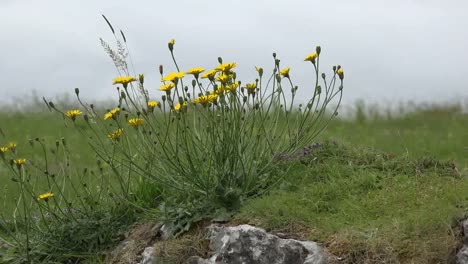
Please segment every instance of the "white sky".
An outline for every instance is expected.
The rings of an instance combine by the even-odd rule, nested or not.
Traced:
[[[183,70],[196,66],[211,68],[217,65],[217,56],[222,56],[225,62],[236,61],[238,74],[243,83],[254,81],[256,74],[253,66],[263,66],[268,73],[273,69],[272,52],[277,52],[283,66],[291,66],[292,80],[300,86],[299,96],[307,97],[313,79],[311,64],[303,62],[304,57],[315,50],[316,45],[322,45],[322,69],[330,75],[331,65],[340,64],[344,67],[346,76],[344,103],[351,103],[358,98],[373,102],[466,100],[468,96],[468,18],[468,0],[339,0],[329,1],[227,0],[223,1],[201,0],[158,1],[88,0],[73,1],[55,0],[0,0],[0,46],[2,52],[0,62],[0,102],[8,102],[34,94],[50,97],[66,94],[73,96],[73,88],[80,87],[82,96],[91,101],[111,98],[115,89],[111,84],[116,72],[111,61],[100,46],[99,36],[112,43],[112,36],[101,14],[105,14],[116,28],[125,32],[137,72],[146,74],[147,86],[155,98],[159,97],[159,82],[158,64],[164,64],[166,72],[173,69],[167,47],[168,39],[176,38],[175,53]]]

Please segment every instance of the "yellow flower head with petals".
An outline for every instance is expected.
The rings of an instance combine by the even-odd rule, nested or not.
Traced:
[[[207,72],[203,75],[202,76],[201,78],[204,79],[208,78],[209,80],[213,81],[214,79],[214,77],[218,71],[217,69],[213,69]]]
[[[223,84],[224,84],[231,80],[232,79],[232,75],[228,75],[224,73],[221,73],[221,75],[220,73],[216,79],[218,81],[222,83]]]
[[[0,147],[0,153],[3,157],[4,153],[5,153],[9,151],[9,148],[7,147]]]
[[[232,83],[234,84],[227,85],[223,88],[228,92],[233,92],[238,88],[239,84],[237,83]]]
[[[131,118],[133,119],[129,119],[128,122],[129,125],[135,127],[141,126],[144,122],[144,119],[140,118]]]
[[[115,108],[111,110],[105,114],[104,119],[105,120],[113,118],[116,118],[121,111],[121,109],[119,108]]]
[[[75,120],[77,116],[82,114],[83,113],[79,110],[75,109],[76,110],[70,110],[66,112],[66,116],[70,117],[73,121]]]
[[[255,91],[255,90],[257,87],[257,83],[247,83],[245,87],[249,92],[251,92]]]
[[[175,84],[173,83],[167,83],[169,84],[165,84],[161,85],[159,90],[168,92],[169,91],[175,87]]]
[[[185,73],[183,72],[171,72],[173,73],[169,73],[169,74],[162,78],[162,81],[166,81],[177,82],[178,79],[182,79],[184,77]]]
[[[54,196],[54,194],[50,192],[45,193],[38,196],[37,200],[41,200],[48,201],[48,199]]]
[[[16,143],[12,142],[11,142],[7,144],[6,148],[9,150],[13,152],[15,152],[17,145]]]
[[[13,160],[13,163],[19,167],[20,167],[25,164],[26,160],[27,159],[17,159]]]
[[[197,68],[192,68],[187,71],[187,74],[191,74],[194,75],[195,78],[198,78],[200,73],[204,72],[205,70],[204,68],[196,67]]]
[[[216,95],[204,95],[206,96],[201,96],[193,100],[193,103],[198,104],[206,105],[210,103],[211,103],[216,100],[218,96]]]
[[[216,68],[218,71],[227,72],[231,71],[231,70],[237,66],[237,64],[233,62],[229,63],[225,63],[221,64]]]
[[[186,101],[184,101],[182,105],[179,103],[175,105],[173,111],[179,112],[177,111],[179,111],[188,105],[188,102]]]
[[[131,76],[119,76],[121,77],[117,77],[113,80],[113,84],[121,84],[125,87],[127,87],[128,83],[136,81],[136,78]]]
[[[280,71],[280,75],[282,75],[284,77],[289,78],[289,75],[290,67],[287,67],[285,68]]]
[[[108,134],[107,137],[112,140],[119,140],[123,133],[123,129],[117,129],[117,130],[113,132]]]
[[[315,59],[318,57],[318,53],[317,52],[313,52],[315,53],[312,53],[305,57],[304,61],[312,61],[310,62],[315,63]]]
[[[158,106],[161,104],[157,101],[148,101],[147,104],[148,107],[153,108]]]

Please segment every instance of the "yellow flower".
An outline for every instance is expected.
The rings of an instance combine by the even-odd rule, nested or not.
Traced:
[[[183,73],[185,72],[174,72],[170,73],[164,77],[163,76],[162,81],[168,81],[175,82],[179,79],[183,78],[185,74]]]
[[[104,119],[105,120],[112,118],[113,118],[117,117],[121,110],[120,108],[115,108],[109,111],[109,112],[105,114]]]
[[[1,154],[3,158],[4,154],[5,153],[10,150],[9,149],[8,147],[0,147],[0,156]]]
[[[238,88],[239,84],[238,83],[235,83],[228,85],[223,88],[228,92],[233,92]]]
[[[131,76],[119,76],[121,77],[117,77],[113,80],[113,84],[122,84],[125,88],[128,84],[128,83],[136,81],[136,78]]]
[[[66,115],[69,117],[74,121],[78,115],[80,115],[83,113],[79,110],[75,109],[76,110],[70,110],[66,112]]]
[[[129,125],[136,127],[140,126],[144,123],[144,119],[140,118],[133,118],[128,120]]]
[[[263,68],[255,66],[255,68],[258,73],[261,78],[263,74]]]
[[[219,75],[218,76],[216,79],[218,81],[224,84],[231,80],[232,79],[232,75],[228,75],[223,73]]]
[[[8,151],[9,150],[13,152],[16,150],[17,144],[13,142],[9,142],[11,143],[8,143],[6,147]]]
[[[152,108],[156,107],[160,105],[160,103],[156,101],[148,101],[147,104],[148,107]]]
[[[21,167],[24,163],[25,165],[26,159],[15,159],[14,161],[13,159],[14,164],[18,166],[19,167]]]
[[[211,95],[201,96],[193,100],[193,103],[197,104],[198,103],[204,105],[211,103],[217,99],[218,95],[212,94]]]
[[[198,79],[200,73],[204,72],[205,70],[204,68],[196,67],[197,68],[192,68],[187,71],[187,74],[193,74],[194,76],[194,77]]]
[[[41,200],[48,201],[49,198],[54,196],[54,194],[50,192],[45,193],[40,195],[39,196],[37,199],[37,200]]]
[[[179,103],[176,105],[175,105],[173,110],[177,112],[179,111],[184,107],[188,105],[188,102],[186,101],[184,101],[182,105]]]
[[[257,83],[247,83],[245,87],[247,90],[249,94],[254,93],[257,87]]]
[[[280,74],[285,77],[289,78],[289,75],[290,67],[288,67],[284,68],[284,69],[280,71]]]
[[[219,65],[216,69],[216,70],[224,72],[228,72],[232,69],[236,67],[236,63],[232,62],[230,63],[224,63]]]
[[[312,61],[310,62],[315,63],[315,60],[318,56],[317,52],[313,52],[315,53],[312,53],[305,57],[304,61]]]
[[[174,43],[175,45],[175,40],[173,39],[171,39],[168,44],[168,47],[171,52],[173,51]]]
[[[344,78],[344,72],[343,68],[341,68],[336,71],[336,72],[340,79],[343,80]]]
[[[165,84],[161,85],[159,90],[163,91],[167,91],[166,92],[171,90],[171,89],[175,87],[175,84],[173,83],[167,83],[169,84]]]
[[[203,75],[202,76],[201,78],[203,79],[208,78],[210,80],[214,80],[214,77],[218,71],[217,69],[213,69],[207,72]]]
[[[108,138],[112,140],[119,140],[123,133],[123,129],[117,129],[117,130],[107,135]]]

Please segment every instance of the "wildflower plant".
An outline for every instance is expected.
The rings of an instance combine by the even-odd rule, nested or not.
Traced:
[[[175,67],[174,71],[166,73],[163,66],[159,67],[160,87],[146,87],[144,74],[131,74],[128,65],[132,65],[123,32],[119,38],[108,21],[117,43],[116,51],[102,39],[103,46],[113,61],[120,75],[111,83],[117,85],[118,101],[115,108],[103,114],[98,112],[93,106],[83,103],[77,94],[88,128],[85,133],[97,155],[113,170],[121,188],[121,194],[128,199],[134,199],[141,187],[154,186],[159,212],[164,214],[169,205],[187,209],[188,216],[195,210],[218,211],[234,211],[245,199],[262,193],[281,180],[281,176],[274,172],[281,154],[290,154],[311,143],[336,114],[342,98],[344,74],[342,66],[333,66],[329,80],[320,68],[321,50],[319,46],[310,54],[303,61],[311,63],[311,76],[316,80],[303,93],[309,95],[305,103],[296,104],[296,95],[299,88],[293,81],[294,74],[290,67],[281,67],[280,59],[273,53],[273,69],[269,73],[260,67],[255,67],[258,78],[243,83],[238,79],[236,71],[238,64],[234,62],[223,62],[222,57],[210,70],[199,66],[190,68],[180,67],[175,56],[176,45],[175,40],[169,41],[168,48]],[[155,100],[148,95],[156,91],[161,97]],[[74,121],[73,116],[66,114]]]

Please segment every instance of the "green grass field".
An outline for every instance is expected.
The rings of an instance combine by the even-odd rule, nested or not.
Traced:
[[[267,194],[247,202],[234,218],[234,222],[251,223],[269,229],[286,231],[298,237],[317,240],[325,244],[331,252],[344,258],[344,263],[359,263],[367,261],[371,263],[436,263],[445,262],[451,257],[460,240],[456,225],[457,221],[466,215],[468,206],[468,115],[458,106],[434,107],[392,116],[386,115],[358,115],[357,119],[335,119],[317,141],[325,142],[303,158],[289,162],[285,169],[284,181]],[[67,127],[57,114],[44,111],[33,113],[0,113],[0,125],[1,131],[0,146],[14,140],[18,145],[18,156],[29,158],[42,158],[42,149],[35,144],[32,148],[27,141],[38,138],[47,143],[48,148],[53,148],[55,141],[64,137],[73,154],[72,161],[80,166],[90,166],[96,164],[96,158],[88,145],[73,128]],[[14,207],[14,201],[10,199],[16,191],[15,183],[11,181],[8,171],[1,164],[0,173],[4,211]]]

